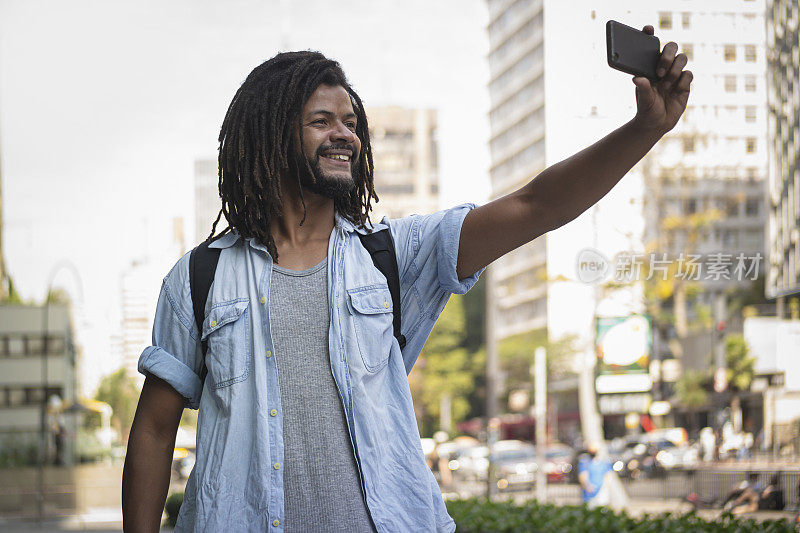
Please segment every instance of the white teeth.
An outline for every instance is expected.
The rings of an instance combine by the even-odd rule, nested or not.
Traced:
[[[333,154],[335,155],[330,155],[324,156],[331,159],[332,159],[344,161],[346,162],[350,160],[350,157],[346,155],[338,154]]]

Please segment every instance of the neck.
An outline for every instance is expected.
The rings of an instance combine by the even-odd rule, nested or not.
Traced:
[[[314,193],[307,189],[303,189],[303,197],[306,207],[304,211],[296,181],[287,184],[289,180],[282,180],[282,194],[283,198],[282,215],[273,222],[271,230],[272,236],[279,250],[283,247],[303,247],[314,242],[323,240],[326,244],[335,224],[335,210],[333,200]],[[304,225],[299,226],[302,220]]]

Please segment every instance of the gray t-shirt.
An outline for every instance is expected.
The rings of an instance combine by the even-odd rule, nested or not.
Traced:
[[[342,405],[332,374],[329,360],[328,337],[330,318],[327,293],[327,258],[316,266],[303,271],[294,271],[274,265],[270,289],[270,322],[277,367],[283,415],[284,456],[285,532],[335,531],[340,532],[374,532],[361,489],[358,471]]]

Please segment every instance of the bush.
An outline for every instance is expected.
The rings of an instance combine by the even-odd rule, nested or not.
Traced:
[[[607,508],[589,509],[584,506],[559,506],[529,502],[523,505],[517,505],[512,502],[489,502],[484,499],[468,499],[464,500],[451,500],[446,502],[449,513],[455,521],[459,533],[490,531],[500,533],[531,532],[546,532],[581,533],[589,531],[596,533],[635,533],[654,532],[663,533],[728,532],[745,533],[754,532],[788,533],[794,531],[790,522],[775,520],[757,522],[752,519],[738,519],[727,513],[714,522],[706,521],[693,513],[683,514],[645,515],[639,518],[633,518],[624,513],[615,513]]]
[[[166,500],[165,505],[166,521],[166,525],[173,528],[175,527],[180,509],[184,498],[184,493],[180,492],[176,492],[169,495]]]

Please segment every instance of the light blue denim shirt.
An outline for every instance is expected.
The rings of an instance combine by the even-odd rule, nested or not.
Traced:
[[[188,254],[183,256],[164,279],[154,320],[153,345],[143,350],[138,366],[140,372],[159,376],[185,397],[187,407],[199,409],[196,463],[190,475],[175,531],[283,531],[284,510],[283,445],[281,398],[269,322],[269,300],[272,259],[263,245],[230,232],[210,245],[222,251],[206,307],[206,318],[199,336],[195,323],[189,285]],[[432,214],[384,221],[374,225],[375,231],[389,227],[395,242],[401,289],[402,332],[408,341],[402,351],[393,335],[393,303],[386,281],[354,232],[366,232],[338,215],[328,245],[329,354],[332,372],[344,409],[367,506],[378,532],[454,531],[455,525],[446,510],[439,487],[424,459],[407,377],[451,294],[464,294],[475,284],[482,270],[463,280],[457,278],[456,265],[462,221],[474,204],[465,204]],[[201,383],[202,355],[199,339],[207,339],[207,379]]]

